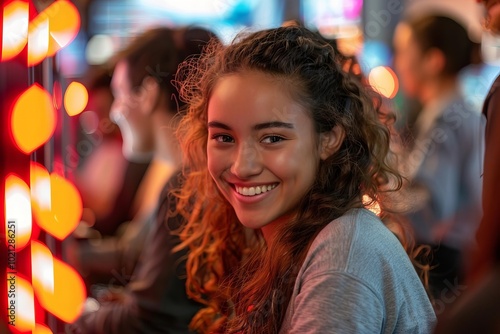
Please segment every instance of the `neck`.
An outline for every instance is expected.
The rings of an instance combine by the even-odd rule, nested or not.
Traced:
[[[458,89],[458,82],[456,76],[449,77],[444,77],[440,79],[433,80],[424,85],[424,87],[420,95],[420,100],[423,105],[426,106],[434,102],[447,95],[452,93]]]
[[[159,110],[154,113],[153,118],[154,153],[154,158],[157,159],[169,162],[176,167],[180,167],[181,163],[181,154],[179,144],[175,134],[177,126],[177,121],[173,115],[163,110]]]

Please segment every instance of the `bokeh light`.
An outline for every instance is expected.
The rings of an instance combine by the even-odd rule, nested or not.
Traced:
[[[371,197],[365,194],[363,197],[362,201],[366,208],[378,216],[379,215],[381,214],[381,208],[378,202],[371,199]]]
[[[49,249],[43,243],[36,241],[32,241],[32,265],[33,285],[35,293],[39,301],[43,308],[65,322],[72,323],[78,318],[82,311],[86,297],[86,292],[85,285],[82,279],[75,269],[58,259],[53,257]],[[48,266],[42,269],[42,263]],[[41,263],[34,262],[41,261]]]
[[[389,47],[385,44],[379,41],[369,40],[364,42],[361,52],[358,56],[358,60],[361,66],[363,73],[368,73],[374,68],[380,66],[386,66],[390,65],[391,61],[391,53]]]
[[[58,51],[68,45],[76,36],[80,28],[80,16],[76,7],[69,1],[64,0],[60,0],[52,3],[48,8],[43,11],[40,15],[45,15],[48,17],[50,24],[50,35],[49,46],[47,56],[51,57]]]
[[[37,224],[48,233],[60,240],[63,240],[75,230],[81,218],[83,209],[81,196],[75,186],[63,177],[55,173],[49,174],[45,167],[32,161],[31,166],[32,200],[33,213]]]
[[[11,174],[6,177],[5,184],[5,220],[7,236],[5,239],[6,244],[11,246],[9,249],[12,250],[12,244],[14,242],[16,252],[22,249],[28,244],[31,237],[32,229],[32,221],[30,197],[30,190],[27,184],[20,178],[12,174]]]
[[[47,17],[43,15],[38,15],[29,23],[28,34],[28,51],[27,66],[34,66],[38,64],[44,60],[47,56],[49,47],[49,21]]]
[[[16,145],[22,152],[29,154],[42,145],[51,137],[54,132],[56,124],[56,115],[53,106],[51,97],[39,84],[34,84],[25,91],[16,101],[13,108],[11,122],[11,129],[13,138]]]
[[[33,334],[53,334],[53,332],[47,327],[41,324],[39,324],[37,323],[33,332]]]
[[[385,66],[379,66],[372,69],[369,73],[368,80],[373,89],[374,89],[382,95],[387,98],[392,99],[397,93],[399,89],[399,82],[397,77],[393,70],[389,67]]]
[[[22,51],[27,43],[28,39],[29,9],[28,3],[21,1],[13,1],[5,6],[3,10],[3,31],[1,60],[5,61],[13,58]]]
[[[54,260],[51,252],[47,246],[38,241],[33,240],[31,243],[31,255],[32,277],[33,286],[36,294],[43,290],[50,294],[54,294]]]
[[[88,42],[86,48],[86,59],[89,65],[100,65],[106,62],[113,55],[114,51],[113,41],[110,36],[106,35],[99,34],[92,37]]]
[[[84,110],[87,105],[88,101],[88,92],[84,85],[78,82],[72,82],[68,86],[64,95],[64,106],[66,111],[69,116],[74,116],[80,114]]]
[[[7,273],[7,280],[8,305],[8,313],[7,318],[14,321],[15,326],[9,325],[9,327],[17,332],[27,332],[31,333],[35,327],[34,296],[33,289],[29,281],[15,274]],[[11,294],[13,290],[15,294],[15,299],[11,299],[9,296],[9,291]],[[12,315],[11,309],[14,309],[13,318],[9,317]]]

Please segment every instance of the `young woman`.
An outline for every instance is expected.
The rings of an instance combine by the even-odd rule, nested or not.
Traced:
[[[432,294],[436,301],[436,313],[442,312],[445,307],[460,296],[455,292],[463,284],[464,256],[474,244],[474,236],[481,218],[481,201],[484,130],[479,110],[475,110],[459,92],[459,72],[476,58],[478,45],[471,41],[465,28],[455,20],[442,16],[428,15],[407,19],[398,25],[395,35],[395,64],[405,93],[419,101],[424,108],[419,112],[414,125],[413,144],[409,145],[404,169],[409,181],[408,189],[419,198],[413,202],[413,210],[407,216],[415,232],[416,242],[432,245],[433,253],[429,281]]]
[[[379,110],[374,98],[357,78],[343,71],[342,56],[317,35],[302,27],[283,27],[249,34],[224,48],[214,47],[199,63],[185,66],[190,74],[180,85],[181,95],[191,104],[179,127],[179,134],[186,161],[184,188],[180,190],[178,210],[187,218],[187,224],[181,232],[182,246],[190,248],[187,263],[187,287],[189,295],[207,306],[193,318],[192,327],[200,332],[266,333],[427,333],[431,331],[435,317],[423,286],[401,244],[374,214],[364,208],[363,194],[380,201],[384,197],[379,188],[400,184],[400,178],[387,162],[389,147],[389,130],[380,120]]]

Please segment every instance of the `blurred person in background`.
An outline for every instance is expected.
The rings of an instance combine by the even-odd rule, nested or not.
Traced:
[[[480,114],[467,103],[459,92],[458,74],[464,67],[479,61],[479,46],[470,40],[466,30],[453,19],[443,16],[426,15],[407,18],[397,26],[394,38],[395,64],[402,86],[407,96],[417,99],[423,106],[412,128],[412,141],[408,143],[402,159],[402,171],[408,182],[405,186],[411,195],[412,201],[410,211],[406,215],[414,230],[417,242],[432,246],[429,278],[430,292],[435,301],[436,312],[440,313],[445,306],[457,299],[455,290],[460,288],[464,281],[464,255],[474,244],[474,234],[481,218],[481,204],[483,144],[484,130]]]
[[[153,159],[145,177],[145,193],[151,201],[128,226],[121,237],[107,240],[78,249],[73,256],[74,262],[82,272],[92,272],[111,273],[115,275],[105,289],[96,289],[96,299],[89,299],[86,310],[71,328],[73,333],[189,333],[188,326],[192,316],[199,310],[199,304],[187,298],[185,290],[184,267],[185,252],[171,252],[179,242],[178,238],[173,232],[180,227],[182,219],[172,213],[175,204],[170,195],[170,190],[179,186],[176,172],[181,166],[181,156],[175,133],[180,111],[185,106],[178,98],[178,93],[172,83],[178,66],[186,57],[200,55],[204,44],[215,35],[201,28],[185,28],[181,29],[157,28],[149,30],[138,36],[117,56],[112,82],[113,93],[115,98],[112,108],[112,116],[122,130],[124,139],[123,151],[128,159],[153,153]],[[118,289],[111,285],[120,281],[125,284],[124,288]],[[148,210],[153,202],[157,204],[156,210]]]
[[[75,173],[75,182],[81,194],[84,208],[82,223],[74,235],[79,238],[93,238],[114,235],[122,223],[132,220],[137,211],[140,200],[136,194],[141,181],[149,165],[149,160],[142,162],[126,160],[122,152],[122,138],[118,126],[110,120],[110,112],[113,101],[113,96],[111,88],[111,72],[105,67],[98,67],[89,71],[86,85],[89,92],[89,101],[85,112],[80,115],[79,119],[82,130],[82,134],[78,141],[85,142],[92,149],[88,155],[80,157],[79,166]]]
[[[486,118],[486,137],[483,180],[484,185],[483,192],[483,217],[477,233],[477,250],[472,257],[468,278],[468,284],[470,288],[465,291],[464,297],[449,312],[445,313],[436,330],[437,334],[500,333],[500,208],[497,201],[500,184],[500,77],[499,75],[492,85],[483,105],[483,113]],[[485,29],[494,34],[500,36],[500,1],[496,0],[479,1],[485,5]]]

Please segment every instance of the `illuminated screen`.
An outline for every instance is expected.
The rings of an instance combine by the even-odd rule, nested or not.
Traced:
[[[118,1],[109,0],[94,2],[90,9],[89,35],[101,34],[119,37],[127,38],[152,26],[164,25],[169,26],[175,26],[196,25],[208,28],[218,35],[225,43],[229,42],[239,31],[246,28],[262,29],[281,25],[282,18],[281,1],[273,0],[184,0],[180,1],[150,0],[134,0]]]

